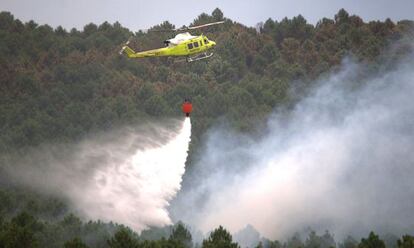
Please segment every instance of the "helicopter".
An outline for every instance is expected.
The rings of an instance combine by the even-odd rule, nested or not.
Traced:
[[[122,55],[124,53],[130,58],[160,57],[174,57],[178,56],[185,57],[187,62],[192,62],[211,57],[213,53],[207,51],[216,46],[216,42],[209,40],[206,36],[202,34],[198,36],[193,36],[188,32],[184,32],[178,34],[173,38],[164,41],[165,47],[151,50],[136,52],[128,46],[130,40],[124,45],[119,53]],[[225,21],[220,21],[216,22],[200,25],[191,27],[185,27],[176,29],[166,30],[155,30],[158,32],[179,32],[192,30],[214,25],[222,24]]]

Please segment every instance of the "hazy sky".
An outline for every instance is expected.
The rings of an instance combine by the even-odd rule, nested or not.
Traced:
[[[0,11],[10,11],[15,17],[24,21],[33,20],[40,24],[48,24],[54,27],[60,25],[68,29],[75,27],[79,29],[91,22],[99,24],[105,21],[113,22],[118,21],[123,25],[134,31],[148,28],[165,20],[169,21],[177,26],[188,25],[202,12],[211,13],[217,6],[223,11],[225,16],[249,26],[253,26],[260,21],[264,21],[269,18],[279,20],[286,16],[291,17],[301,14],[311,23],[315,23],[323,17],[332,18],[340,8],[345,8],[349,13],[359,15],[365,20],[383,20],[388,17],[394,20],[413,19],[414,0],[291,0],[215,0],[189,1],[177,0],[173,1],[153,0],[34,0],[0,0]]]

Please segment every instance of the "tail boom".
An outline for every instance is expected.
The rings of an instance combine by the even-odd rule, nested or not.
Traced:
[[[152,57],[169,56],[168,50],[165,48],[163,48],[151,50],[140,52],[136,52],[128,46],[126,45],[124,46],[123,46],[120,52],[120,54],[124,53],[125,54],[130,58],[137,58]]]

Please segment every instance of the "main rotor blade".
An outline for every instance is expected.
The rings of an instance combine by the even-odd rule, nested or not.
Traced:
[[[188,27],[181,28],[177,29],[174,30],[176,31],[181,31],[190,30],[197,29],[209,26],[221,24],[225,22],[226,21],[219,21],[217,22],[209,23],[196,26]]]
[[[178,30],[176,29],[154,29],[156,30],[151,29],[150,30],[146,30],[146,32],[174,32]]]
[[[226,21],[219,21],[217,22],[209,23],[201,25],[190,27],[187,28],[189,29],[196,29],[205,27],[215,25],[221,24],[225,22]]]
[[[209,26],[221,24],[226,22],[224,21],[219,21],[217,22],[209,23],[196,26],[188,27],[185,26],[181,28],[173,29],[145,29],[139,31],[146,33],[149,32],[170,32],[185,31],[197,29]]]

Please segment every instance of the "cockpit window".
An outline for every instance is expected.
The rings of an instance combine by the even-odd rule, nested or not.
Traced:
[[[204,43],[207,44],[210,42],[206,39],[204,39]]]

